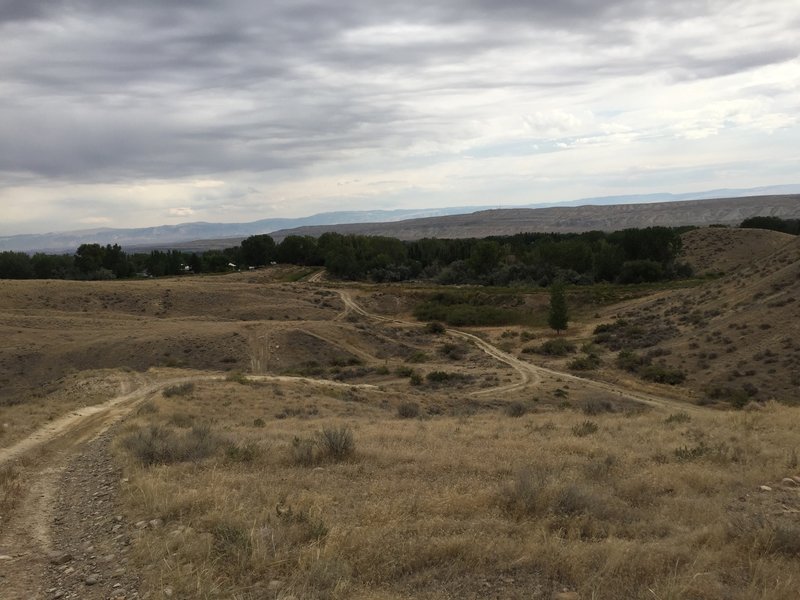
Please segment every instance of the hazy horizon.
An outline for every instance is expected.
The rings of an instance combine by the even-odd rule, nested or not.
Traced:
[[[585,198],[794,184],[800,165],[800,50],[796,42],[800,5],[791,0],[649,3],[621,0],[568,1],[468,0],[383,6],[361,0],[277,2],[142,2],[123,4],[84,0],[16,0],[0,4],[0,28],[5,46],[0,61],[0,235],[109,227],[128,228],[203,221],[231,223],[332,212],[556,203]]]

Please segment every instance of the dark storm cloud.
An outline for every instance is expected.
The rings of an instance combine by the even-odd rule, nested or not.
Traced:
[[[0,60],[0,171],[77,181],[107,181],[131,177],[174,177],[212,173],[300,168],[353,153],[400,149],[421,139],[436,138],[442,115],[428,115],[421,105],[441,95],[478,90],[529,90],[590,85],[603,77],[632,77],[661,69],[679,79],[714,77],[796,57],[793,46],[779,43],[740,53],[734,51],[711,58],[703,56],[701,39],[696,52],[654,53],[622,59],[605,51],[627,47],[637,36],[637,20],[671,22],[707,14],[710,3],[692,0],[665,2],[633,0],[570,0],[562,1],[488,0],[388,3],[360,0],[335,2],[278,0],[233,2],[80,0],[44,1],[11,0],[0,3],[0,31],[5,41]],[[512,72],[458,68],[485,61],[525,63]],[[547,50],[577,54],[554,64]],[[402,29],[407,23],[422,29]]]

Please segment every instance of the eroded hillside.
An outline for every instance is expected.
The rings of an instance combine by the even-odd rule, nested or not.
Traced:
[[[796,402],[800,396],[800,310],[796,301],[800,295],[800,239],[793,238],[775,250],[722,278],[695,289],[680,291],[636,306],[619,314],[619,319],[600,337],[615,350],[626,350],[650,356],[656,363],[686,371],[686,385],[701,392],[706,402],[725,401],[740,405],[751,399]],[[725,255],[727,250],[722,248],[716,264],[735,264],[735,257]],[[742,237],[752,236],[751,244],[754,248],[764,236],[757,232],[742,232]]]

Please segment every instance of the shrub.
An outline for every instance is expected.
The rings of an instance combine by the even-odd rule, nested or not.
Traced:
[[[638,372],[639,376],[646,380],[671,385],[677,385],[684,382],[687,376],[685,372],[679,369],[671,368],[664,365],[650,365],[642,368]]]
[[[164,397],[180,396],[184,396],[189,395],[193,392],[195,388],[195,384],[191,382],[187,382],[177,385],[168,387],[164,389],[162,393]]]
[[[629,350],[621,350],[618,355],[616,361],[617,366],[622,369],[631,372],[636,372],[638,369],[651,363],[651,359],[645,356],[641,356]]]
[[[252,462],[261,454],[261,448],[254,442],[251,441],[241,444],[232,443],[226,447],[226,457],[231,460],[237,462],[243,462],[247,463]]]
[[[213,538],[213,550],[219,555],[229,560],[233,559],[239,561],[247,560],[252,551],[252,542],[247,530],[240,526],[226,523],[222,523],[214,526],[211,531]]]
[[[206,426],[195,426],[183,435],[171,429],[155,425],[134,432],[123,440],[123,446],[137,459],[144,465],[168,464],[180,462],[197,461],[211,456],[221,444],[219,438],[211,432],[210,428]]]
[[[461,345],[451,343],[447,343],[442,346],[440,353],[444,356],[453,360],[459,360],[463,359],[466,353],[465,347]]]
[[[237,371],[229,373],[226,377],[226,381],[231,382],[239,383],[241,385],[245,385],[249,383],[249,381],[243,373]]]
[[[630,351],[624,350],[619,352],[616,362],[617,366],[627,371],[635,373],[644,380],[673,385],[677,385],[684,382],[687,376],[685,372],[679,369],[669,367],[664,364],[653,364],[651,356],[648,355],[642,356]]]
[[[594,422],[590,420],[586,420],[581,423],[574,426],[573,425],[572,432],[576,437],[584,437],[596,433],[598,430],[598,425]]]
[[[601,364],[600,358],[594,354],[589,354],[589,355],[577,357],[568,363],[567,367],[571,370],[576,370],[583,371],[596,369]]]
[[[504,409],[505,413],[510,417],[517,418],[524,416],[528,411],[528,407],[523,403],[519,401],[515,401],[506,405]]]
[[[665,419],[665,423],[669,424],[673,424],[684,423],[689,422],[691,419],[690,415],[684,411],[681,411],[676,413],[671,414]]]
[[[397,413],[398,417],[408,419],[419,417],[420,409],[419,405],[415,402],[404,402],[398,406]]]
[[[421,351],[417,351],[407,358],[407,362],[412,363],[423,363],[429,361],[430,357],[426,353]]]
[[[355,445],[352,430],[346,426],[342,426],[337,428],[330,427],[324,428],[317,434],[317,444],[322,454],[331,459],[337,461],[343,460],[351,456],[355,450]]]
[[[566,484],[555,495],[552,508],[553,512],[560,515],[573,516],[588,512],[596,503],[595,499],[592,494],[575,484]]]
[[[426,375],[426,378],[429,383],[443,383],[448,381],[452,378],[451,374],[444,371],[432,371]]]
[[[426,324],[424,329],[426,333],[435,334],[437,335],[444,334],[446,331],[444,324],[438,321],[431,321]]]
[[[674,450],[674,454],[677,460],[684,462],[700,458],[710,453],[711,449],[706,443],[701,441],[700,443],[692,447],[686,446],[682,446]]]
[[[570,353],[575,352],[576,348],[575,344],[565,339],[559,338],[548,340],[541,345],[536,351],[541,354],[553,356],[565,356]]]
[[[546,512],[548,503],[546,491],[548,480],[548,474],[540,469],[527,468],[518,471],[512,482],[501,490],[501,505],[507,512],[518,515],[534,515]]]
[[[264,419],[260,418],[255,418],[253,422],[253,426],[256,427],[261,428],[265,427],[265,423]]]
[[[583,410],[584,414],[591,416],[593,416],[605,413],[610,413],[614,412],[614,405],[608,400],[591,399],[584,405]]]
[[[400,377],[411,377],[414,373],[413,368],[406,366],[400,366],[395,370],[395,374]]]

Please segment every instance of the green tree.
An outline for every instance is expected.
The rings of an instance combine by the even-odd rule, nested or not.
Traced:
[[[34,277],[34,272],[30,258],[27,254],[22,252],[5,251],[0,253],[0,279],[28,279]]]
[[[559,282],[554,282],[550,288],[550,302],[548,318],[548,325],[558,333],[567,329],[567,326],[569,317],[563,283]]]
[[[247,266],[260,266],[267,265],[276,258],[276,245],[272,237],[265,234],[249,236],[241,242],[241,253],[242,259]]]

